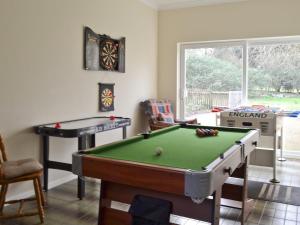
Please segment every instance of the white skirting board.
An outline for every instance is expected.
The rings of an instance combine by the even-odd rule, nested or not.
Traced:
[[[72,174],[69,175],[64,177],[56,180],[52,181],[49,182],[49,187],[48,185],[49,191],[52,188],[56,187],[72,180],[76,178],[77,180],[77,176],[76,176]],[[8,196],[6,200],[10,200],[17,199],[27,198],[35,195],[34,189],[32,187],[32,190],[25,192],[19,193],[14,195]],[[75,197],[77,197],[76,195]]]

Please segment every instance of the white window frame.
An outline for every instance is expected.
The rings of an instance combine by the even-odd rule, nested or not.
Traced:
[[[254,45],[280,44],[300,43],[300,36],[290,36],[292,37],[258,38],[248,39],[232,40],[212,41],[189,43],[179,43],[177,47],[177,100],[177,115],[180,119],[184,119],[185,111],[185,98],[187,94],[186,85],[185,57],[185,50],[187,49],[204,48],[225,47],[242,46],[243,50],[243,61],[242,88],[242,104],[247,104],[248,100],[248,50],[249,46]]]

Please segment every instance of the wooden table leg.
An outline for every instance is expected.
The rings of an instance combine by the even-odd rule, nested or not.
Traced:
[[[244,173],[243,174],[243,181],[242,198],[242,204],[241,221],[241,225],[244,225],[253,207],[254,203],[254,201],[250,199],[248,199],[248,167],[249,161],[248,157],[246,157],[245,162],[243,166]]]
[[[219,225],[220,217],[220,211],[221,199],[222,189],[220,188],[216,190],[213,195],[213,200],[214,204],[212,205],[213,209],[211,224],[214,225]]]
[[[98,216],[98,225],[104,225],[105,217],[105,215],[106,209],[111,207],[111,200],[107,199],[106,190],[106,182],[102,180],[101,182],[100,189],[99,207]]]

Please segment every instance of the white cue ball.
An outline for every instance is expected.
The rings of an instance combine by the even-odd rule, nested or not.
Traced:
[[[158,156],[160,156],[162,154],[163,150],[163,148],[161,147],[156,147],[155,151],[155,155]]]

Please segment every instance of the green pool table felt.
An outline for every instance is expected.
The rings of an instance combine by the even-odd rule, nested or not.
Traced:
[[[223,131],[219,130],[218,136],[198,137],[196,134],[195,128],[182,128],[178,126],[173,127],[164,129],[164,130],[151,133],[149,139],[144,139],[143,136],[139,136],[115,143],[98,147],[87,153],[92,156],[131,161],[136,162],[164,166],[176,168],[196,170],[201,171],[203,167],[207,166],[238,141],[247,135],[248,131],[241,131],[237,132],[233,131]],[[157,146],[163,148],[161,156],[155,155]]]

